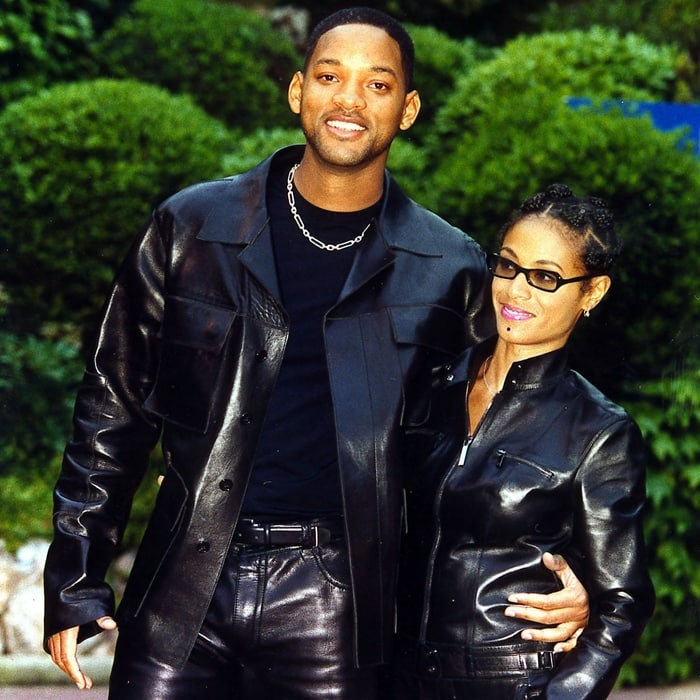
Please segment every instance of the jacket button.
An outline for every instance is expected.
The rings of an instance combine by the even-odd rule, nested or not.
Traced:
[[[224,479],[219,482],[219,488],[223,491],[230,491],[232,487],[232,481],[229,479]]]
[[[201,553],[205,553],[209,551],[210,549],[210,544],[209,542],[204,540],[200,540],[197,544],[197,552]]]
[[[250,425],[252,422],[252,417],[250,413],[244,412],[246,413],[241,414],[240,419],[241,424],[246,425]]]
[[[425,669],[428,674],[433,675],[437,674],[439,669],[438,666],[438,653],[436,649],[429,649],[426,654],[427,660],[427,665]]]
[[[262,350],[258,351],[255,355],[255,359],[259,362],[263,362],[268,358],[268,354],[266,350]]]

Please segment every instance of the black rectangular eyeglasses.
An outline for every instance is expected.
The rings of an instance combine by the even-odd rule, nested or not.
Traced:
[[[593,278],[594,274],[569,278],[564,278],[554,271],[542,269],[529,269],[521,267],[512,261],[496,253],[487,255],[487,262],[489,270],[494,276],[505,279],[515,279],[519,273],[524,273],[527,283],[540,290],[548,292],[556,292],[562,285]]]

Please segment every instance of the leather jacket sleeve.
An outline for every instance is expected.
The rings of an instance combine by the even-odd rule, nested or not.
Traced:
[[[129,252],[107,299],[97,337],[76,399],[73,436],[65,451],[62,470],[54,491],[54,539],[48,554],[45,571],[45,637],[80,624],[79,640],[98,632],[94,619],[114,613],[114,595],[105,580],[105,574],[123,534],[134,494],[148,465],[149,455],[160,434],[160,422],[142,408],[154,380],[159,329],[163,305],[163,280],[166,255],[166,248],[155,218]]]
[[[593,440],[578,473],[575,507],[574,556],[580,556],[591,609],[589,621],[575,649],[564,657],[543,695],[549,700],[601,700],[608,697],[623,663],[632,652],[653,610],[654,594],[645,561],[641,514],[645,500],[645,461],[644,446],[637,426],[628,418],[610,425]]]

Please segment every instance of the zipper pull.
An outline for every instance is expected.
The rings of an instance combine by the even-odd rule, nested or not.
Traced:
[[[503,468],[503,463],[507,455],[506,451],[502,449],[498,449],[496,452],[497,462],[497,466],[498,470]]]
[[[458,462],[458,466],[464,466],[466,459],[468,448],[468,442],[464,441]]]

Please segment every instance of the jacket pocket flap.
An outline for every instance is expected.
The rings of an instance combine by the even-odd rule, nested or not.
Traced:
[[[411,306],[391,307],[389,311],[395,340],[399,344],[407,344],[418,345],[438,350],[455,356],[465,348],[465,329],[463,317],[451,309],[435,305],[409,305]]]
[[[173,296],[166,300],[162,333],[163,338],[166,342],[212,352],[220,351],[236,316],[235,310],[206,303],[197,300]]]

